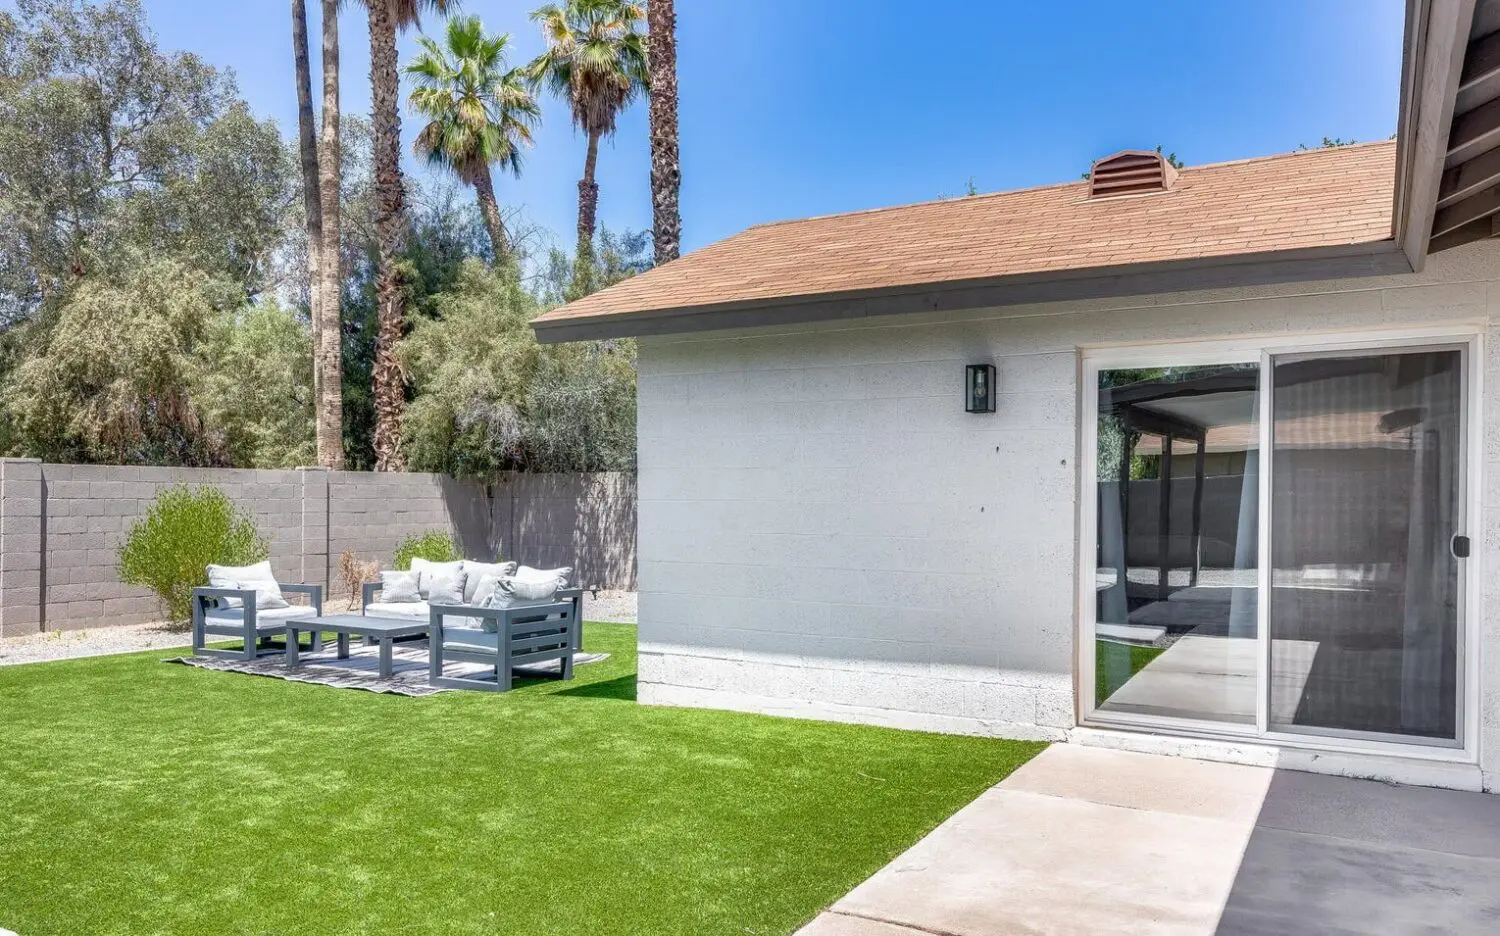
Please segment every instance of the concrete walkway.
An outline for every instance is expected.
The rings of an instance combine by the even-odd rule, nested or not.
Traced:
[[[1475,934],[1500,934],[1500,796],[1444,791],[1068,745],[1054,745],[958,813],[799,932],[799,936],[1005,936],[1016,934]]]

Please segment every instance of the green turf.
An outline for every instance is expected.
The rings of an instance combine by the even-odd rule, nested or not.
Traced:
[[[706,711],[647,707],[635,703],[635,629],[594,623],[586,629],[586,648],[613,654],[607,662],[580,666],[573,682],[532,682],[506,695],[460,692],[413,700],[163,664],[161,652],[0,668],[0,926],[28,936],[99,934],[650,934],[786,934],[1038,751],[1040,745]]]
[[[1164,648],[1123,644],[1112,641],[1096,640],[1096,705],[1104,703],[1122,685],[1163,652]]]

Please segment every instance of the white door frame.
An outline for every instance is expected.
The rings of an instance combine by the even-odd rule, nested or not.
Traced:
[[[1480,707],[1480,570],[1484,569],[1482,513],[1484,325],[1467,324],[1323,334],[1314,333],[1214,341],[1170,342],[1082,348],[1080,364],[1079,537],[1076,604],[1077,642],[1076,713],[1080,726],[1122,728],[1186,736],[1269,743],[1285,747],[1354,754],[1380,754],[1427,760],[1478,763]],[[1271,731],[1267,723],[1269,708],[1269,553],[1271,392],[1270,373],[1272,355],[1412,348],[1459,345],[1463,352],[1463,379],[1467,404],[1461,418],[1465,449],[1460,490],[1471,556],[1459,565],[1458,742],[1436,743],[1424,740],[1307,734]],[[1095,556],[1097,540],[1097,442],[1098,377],[1101,370],[1128,367],[1184,366],[1259,362],[1258,431],[1262,470],[1259,475],[1257,638],[1259,642],[1256,723],[1239,725],[1202,719],[1110,713],[1095,710]]]

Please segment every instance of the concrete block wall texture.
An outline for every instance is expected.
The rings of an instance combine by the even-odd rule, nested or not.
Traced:
[[[580,583],[616,583],[619,587],[634,588],[636,575],[636,485],[634,475],[620,473],[572,474],[514,474],[504,475],[492,488],[495,512],[492,535],[495,541],[506,544],[504,558],[545,569],[571,564]]]
[[[36,632],[42,626],[42,508],[43,504],[41,462],[33,459],[7,459],[0,462],[0,637]]]
[[[0,459],[0,635],[138,623],[160,619],[158,601],[147,591],[118,581],[117,551],[131,525],[144,514],[161,489],[174,484],[214,485],[248,512],[268,542],[273,569],[283,582],[337,583],[338,558],[345,549],[388,566],[401,539],[436,528],[450,531],[468,557],[489,559],[501,552],[530,564],[578,565],[587,586],[634,587],[634,487],[632,479],[607,476],[564,476],[555,482],[505,479],[491,485],[430,474],[379,474],[304,468],[289,470],[196,469],[154,467],[44,464],[34,459]],[[596,543],[590,536],[620,537],[620,542]],[[519,499],[534,496],[543,498],[536,506]]]
[[[1065,738],[1075,724],[1078,555],[1078,488],[1079,436],[1081,348],[1461,324],[1485,335],[1486,360],[1473,363],[1486,391],[1482,422],[1485,477],[1470,480],[1483,506],[1483,591],[1479,615],[1481,765],[1493,788],[1500,779],[1500,442],[1500,245],[1485,242],[1434,256],[1422,274],[1048,304],[641,339],[639,349],[640,696],[646,702],[723,707],[1018,737]],[[962,412],[963,366],[988,361],[998,365],[997,413],[977,416]]]

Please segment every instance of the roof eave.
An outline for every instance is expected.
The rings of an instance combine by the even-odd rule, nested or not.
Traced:
[[[1476,0],[1408,0],[1398,123],[1397,173],[1393,210],[1393,237],[1405,253],[1413,269],[1420,272],[1433,246],[1434,218],[1439,199],[1440,184],[1449,152],[1456,99],[1475,14]]]
[[[734,302],[702,306],[542,318],[531,323],[539,342],[551,343],[800,324],[906,314],[949,312],[1029,304],[1248,287],[1291,282],[1326,280],[1411,273],[1413,266],[1395,239],[1386,239],[1363,243],[1008,276],[846,292]]]

